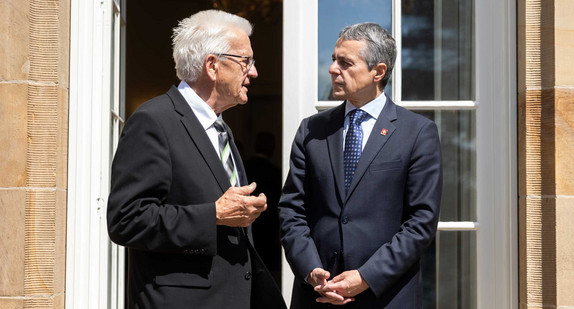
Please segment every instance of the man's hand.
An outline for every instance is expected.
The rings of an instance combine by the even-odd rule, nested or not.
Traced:
[[[338,305],[342,305],[354,300],[354,299],[347,298],[347,299],[333,291],[318,291],[323,289],[327,284],[327,280],[330,276],[330,273],[321,268],[316,268],[307,276],[307,282],[316,288],[314,289],[322,296],[316,299],[318,302],[329,303]]]
[[[253,223],[258,216],[267,209],[266,196],[262,193],[257,196],[249,196],[256,188],[256,183],[251,183],[250,185],[241,187],[231,187],[215,202],[216,210],[216,224],[234,227],[246,227]]]
[[[316,268],[312,270],[312,272],[308,275],[307,279],[307,283],[311,284],[314,287],[319,286],[323,286],[327,284],[327,280],[330,276],[329,272],[321,268]]]
[[[335,293],[344,298],[345,301],[354,299],[353,297],[361,293],[369,288],[368,284],[364,280],[358,271],[359,270],[353,270],[349,271],[346,271],[340,274],[329,281],[323,286],[316,286],[314,290],[321,294],[328,293]],[[322,297],[317,299],[317,302],[339,304],[345,304],[348,302],[342,303],[333,303],[331,297],[328,298]]]

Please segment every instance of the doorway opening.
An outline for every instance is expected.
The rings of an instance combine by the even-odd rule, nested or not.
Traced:
[[[277,209],[277,204],[281,189],[282,119],[282,41],[283,5],[281,0],[261,1],[237,1],[232,4],[227,1],[205,0],[198,1],[176,0],[140,0],[128,7],[127,14],[126,43],[126,119],[130,116],[140,104],[167,91],[171,86],[180,84],[175,72],[171,43],[172,29],[177,26],[179,21],[199,11],[209,9],[219,9],[245,17],[255,26],[251,39],[259,77],[251,82],[249,89],[249,101],[246,105],[238,106],[224,112],[223,118],[231,128],[246,168],[249,181],[257,182],[259,190],[265,193],[268,199],[268,210],[257,219],[253,226],[254,245],[280,287],[281,281],[281,256]]]

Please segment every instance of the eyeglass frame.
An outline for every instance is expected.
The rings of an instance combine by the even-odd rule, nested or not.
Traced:
[[[233,57],[242,58],[247,60],[245,73],[246,72],[249,72],[254,65],[255,64],[255,60],[253,57],[237,55],[233,54],[223,53],[215,53],[214,55],[218,56],[229,57]]]

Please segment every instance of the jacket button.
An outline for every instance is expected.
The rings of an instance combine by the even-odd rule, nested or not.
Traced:
[[[246,281],[247,280],[250,280],[252,276],[251,272],[247,272],[244,277]]]
[[[345,224],[349,223],[347,222],[349,221],[347,216],[344,216],[342,219],[342,223]]]

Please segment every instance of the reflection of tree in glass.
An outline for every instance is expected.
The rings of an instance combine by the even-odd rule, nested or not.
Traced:
[[[430,100],[434,99],[434,27],[433,23],[434,9],[431,1],[411,1],[407,0],[402,3],[407,7],[403,7],[402,26],[402,48],[401,52],[402,60],[402,100]]]
[[[375,22],[390,31],[391,30],[392,0],[318,0],[318,100],[332,100],[331,79],[328,69],[331,64],[331,56],[340,31],[346,26],[363,22]]]
[[[407,100],[471,100],[473,95],[473,23],[472,0],[446,0],[424,1],[402,0],[402,75],[403,89],[402,99]]]

